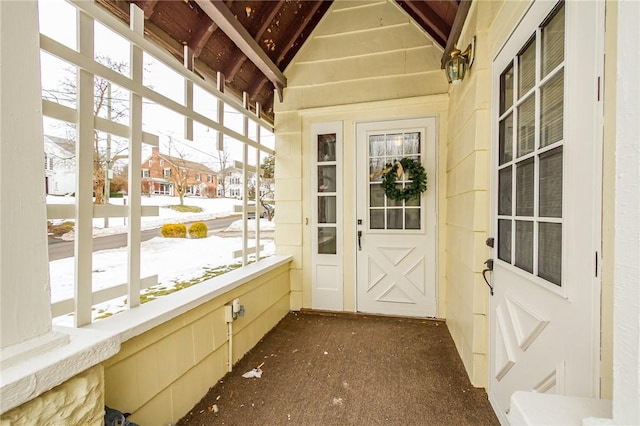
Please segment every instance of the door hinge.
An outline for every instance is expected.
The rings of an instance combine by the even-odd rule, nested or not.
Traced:
[[[600,75],[597,79],[597,101],[599,102],[601,99],[601,79]]]
[[[595,253],[595,269],[594,274],[595,272],[595,277],[598,277],[599,265],[599,256],[597,250]]]

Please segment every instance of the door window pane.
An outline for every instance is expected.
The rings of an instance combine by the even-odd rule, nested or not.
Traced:
[[[544,217],[554,217],[558,218],[562,217],[563,185],[563,149],[560,147],[540,155],[539,166],[539,216]]]
[[[386,155],[394,157],[399,157],[402,155],[403,143],[403,134],[388,134],[386,137],[387,144],[386,146],[387,150]]]
[[[384,218],[384,210],[370,210],[370,216],[369,225],[370,229],[385,229]]]
[[[334,227],[318,227],[318,254],[337,254],[336,246],[337,248],[336,228]]]
[[[541,30],[541,55],[542,77],[544,77],[561,63],[564,59],[564,24],[565,18],[564,7],[564,3],[561,2],[558,8],[547,22],[543,26]]]
[[[369,138],[369,156],[373,157],[385,156],[385,135],[370,135]]]
[[[387,229],[403,229],[403,209],[387,209]]]
[[[420,132],[414,132],[410,133],[404,133],[404,156],[416,155],[420,154]]]
[[[370,182],[381,182],[384,177],[380,174],[376,174],[385,168],[385,162],[384,158],[369,158],[369,176]]]
[[[564,82],[563,73],[560,72],[549,80],[541,89],[540,94],[541,107],[540,124],[541,128],[540,143],[541,147],[549,145],[563,139],[563,126]]]
[[[385,195],[381,185],[377,184],[370,184],[370,197],[369,201],[370,207],[384,207],[384,203]]]
[[[500,122],[499,131],[499,164],[501,165],[512,160],[513,154],[513,114],[509,114],[505,119]]]
[[[318,196],[318,223],[336,223],[336,196]]]
[[[413,230],[420,229],[420,209],[405,209],[405,229],[411,229]]]
[[[336,161],[336,134],[326,134],[324,135],[318,135],[318,157],[318,162]]]
[[[318,192],[336,192],[336,166],[318,166]]]
[[[508,167],[499,171],[499,188],[498,215],[512,215],[512,167]]]
[[[562,262],[562,224],[556,223],[539,223],[539,229],[538,252],[538,275],[542,278],[547,280],[559,286],[561,285]]]
[[[534,210],[534,162],[533,157],[517,164],[516,173],[516,215],[521,216],[533,216]]]
[[[510,64],[508,68],[504,71],[500,77],[500,116],[508,109],[513,105],[513,64]]]
[[[527,221],[516,221],[516,234],[515,257],[515,266],[516,266],[528,272],[533,273],[533,222]]]
[[[510,264],[512,259],[511,253],[512,237],[512,220],[499,219],[498,222],[498,258]]]
[[[518,57],[518,76],[519,80],[518,89],[518,98],[520,98],[535,86],[535,55],[536,45],[535,38],[532,38],[531,42],[525,47]]]
[[[521,104],[518,110],[518,139],[517,143],[518,147],[518,158],[529,153],[533,152],[535,145],[535,96],[531,96]]]

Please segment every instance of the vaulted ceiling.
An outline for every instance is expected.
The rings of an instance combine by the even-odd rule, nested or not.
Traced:
[[[253,109],[256,102],[260,103],[266,119],[273,119],[274,88],[280,96],[287,82],[283,72],[331,5],[331,0],[172,0],[97,0],[97,2],[128,23],[130,3],[134,3],[144,11],[146,36],[163,46],[179,60],[184,62],[185,46],[189,47],[194,59],[195,71],[204,78],[215,81],[219,72],[224,76],[225,89],[239,95],[247,91]],[[408,13],[445,51],[450,50],[452,28],[459,33],[471,0],[397,0],[398,5]]]

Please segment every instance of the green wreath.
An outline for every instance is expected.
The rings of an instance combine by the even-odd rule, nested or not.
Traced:
[[[385,171],[382,182],[382,187],[387,197],[394,200],[401,200],[408,201],[412,199],[417,198],[427,189],[427,175],[425,170],[420,162],[410,158],[405,157],[400,160],[396,160],[393,164],[389,163],[385,164]],[[397,187],[396,182],[397,178],[405,172],[408,172],[411,182],[403,188]],[[400,173],[398,171],[401,166]]]

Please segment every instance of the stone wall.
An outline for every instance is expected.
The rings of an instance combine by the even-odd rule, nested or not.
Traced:
[[[4,426],[37,425],[41,426],[54,425],[102,425],[104,413],[104,370],[101,364],[88,370],[28,402],[7,412],[0,417],[0,425]]]

